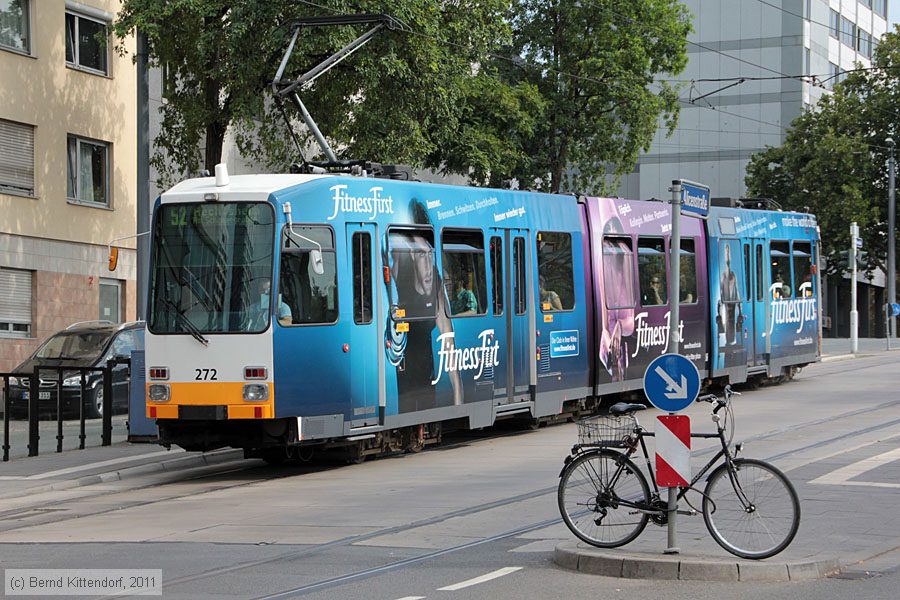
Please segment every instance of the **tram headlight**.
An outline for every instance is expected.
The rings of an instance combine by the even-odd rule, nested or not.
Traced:
[[[170,400],[170,386],[166,384],[151,384],[149,387],[149,400],[156,402],[162,402]]]
[[[243,400],[252,402],[268,400],[269,394],[268,386],[264,384],[245,384],[243,387]]]

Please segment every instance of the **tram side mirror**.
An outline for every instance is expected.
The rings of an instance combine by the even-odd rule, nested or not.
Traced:
[[[323,259],[322,252],[318,250],[311,250],[310,255],[312,267],[314,272],[319,275],[324,275],[324,264]]]
[[[118,258],[118,247],[111,247],[108,260],[108,270],[112,272],[116,270]]]

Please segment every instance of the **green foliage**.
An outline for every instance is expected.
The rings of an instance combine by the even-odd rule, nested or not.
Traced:
[[[586,3],[573,0],[397,0],[237,1],[231,0],[124,0],[114,29],[120,40],[138,29],[148,36],[151,66],[165,66],[173,84],[162,108],[162,126],[151,161],[167,183],[184,173],[212,167],[220,160],[225,131],[233,131],[240,153],[259,162],[261,169],[281,169],[298,158],[268,89],[291,34],[290,23],[300,16],[369,13],[387,13],[406,23],[408,31],[381,32],[359,51],[303,90],[300,96],[339,156],[424,166],[471,177],[475,183],[495,185],[516,177],[526,186],[558,191],[566,175],[570,188],[596,192],[608,187],[607,173],[617,176],[632,169],[641,148],[648,149],[661,115],[671,128],[677,115],[677,94],[666,84],[652,84],[655,74],[680,72],[686,62],[686,36],[690,28],[688,13],[676,0],[592,0]],[[296,77],[365,31],[361,26],[304,29],[285,75]],[[306,137],[308,159],[323,158]]]
[[[854,72],[835,88],[833,94],[823,97],[813,109],[805,112],[793,122],[783,145],[754,155],[748,167],[746,181],[749,195],[773,198],[788,210],[807,210],[817,215],[822,234],[823,252],[827,260],[827,273],[842,272],[846,266],[839,253],[850,245],[849,223],[857,221],[866,251],[865,270],[883,268],[887,245],[887,212],[888,208],[887,161],[889,149],[884,139],[892,135],[898,140],[900,116],[900,70],[900,33],[896,30],[887,34],[876,48],[873,64],[878,70]]]
[[[515,174],[526,183],[537,180],[536,187],[557,192],[565,181],[566,188],[587,192],[603,192],[615,187],[617,177],[633,169],[641,149],[648,150],[660,117],[673,129],[678,111],[677,94],[666,82],[652,84],[656,74],[678,74],[686,64],[686,39],[691,27],[689,13],[677,0],[631,0],[627,2],[612,0],[521,0],[512,7],[513,41],[512,52],[524,60],[522,68],[505,68],[507,82],[523,79],[537,87],[548,108],[523,148],[532,161]]]

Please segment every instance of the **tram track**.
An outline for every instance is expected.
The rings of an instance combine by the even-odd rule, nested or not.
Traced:
[[[513,496],[439,515],[410,523],[343,538],[255,561],[250,561],[177,578],[166,582],[168,590],[177,585],[195,582],[283,561],[290,561],[327,552],[333,549],[362,543],[375,538],[406,532],[458,518],[476,515],[483,512],[556,493],[558,486],[552,485]],[[541,529],[558,523],[560,518],[535,522],[474,541],[437,550],[370,568],[343,574],[264,596],[260,596],[255,600],[273,600],[294,597],[335,587],[379,575],[439,557]],[[783,459],[814,448],[821,447],[900,424],[900,419],[894,419],[837,435],[764,458],[768,461]],[[900,404],[900,400],[887,402],[871,408],[855,410],[829,418],[821,419],[747,437],[744,441],[760,441],[818,426],[833,420],[892,408]],[[691,455],[697,457],[715,452],[717,448],[711,447],[694,451]]]

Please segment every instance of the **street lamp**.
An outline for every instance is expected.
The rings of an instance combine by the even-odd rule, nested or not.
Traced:
[[[895,141],[889,136],[885,141],[889,148],[889,158],[888,162],[889,178],[888,232],[888,249],[887,270],[888,298],[887,302],[892,305],[896,302],[896,279],[895,256],[895,162],[894,155]],[[890,317],[889,337],[896,337],[896,321],[894,317]]]

